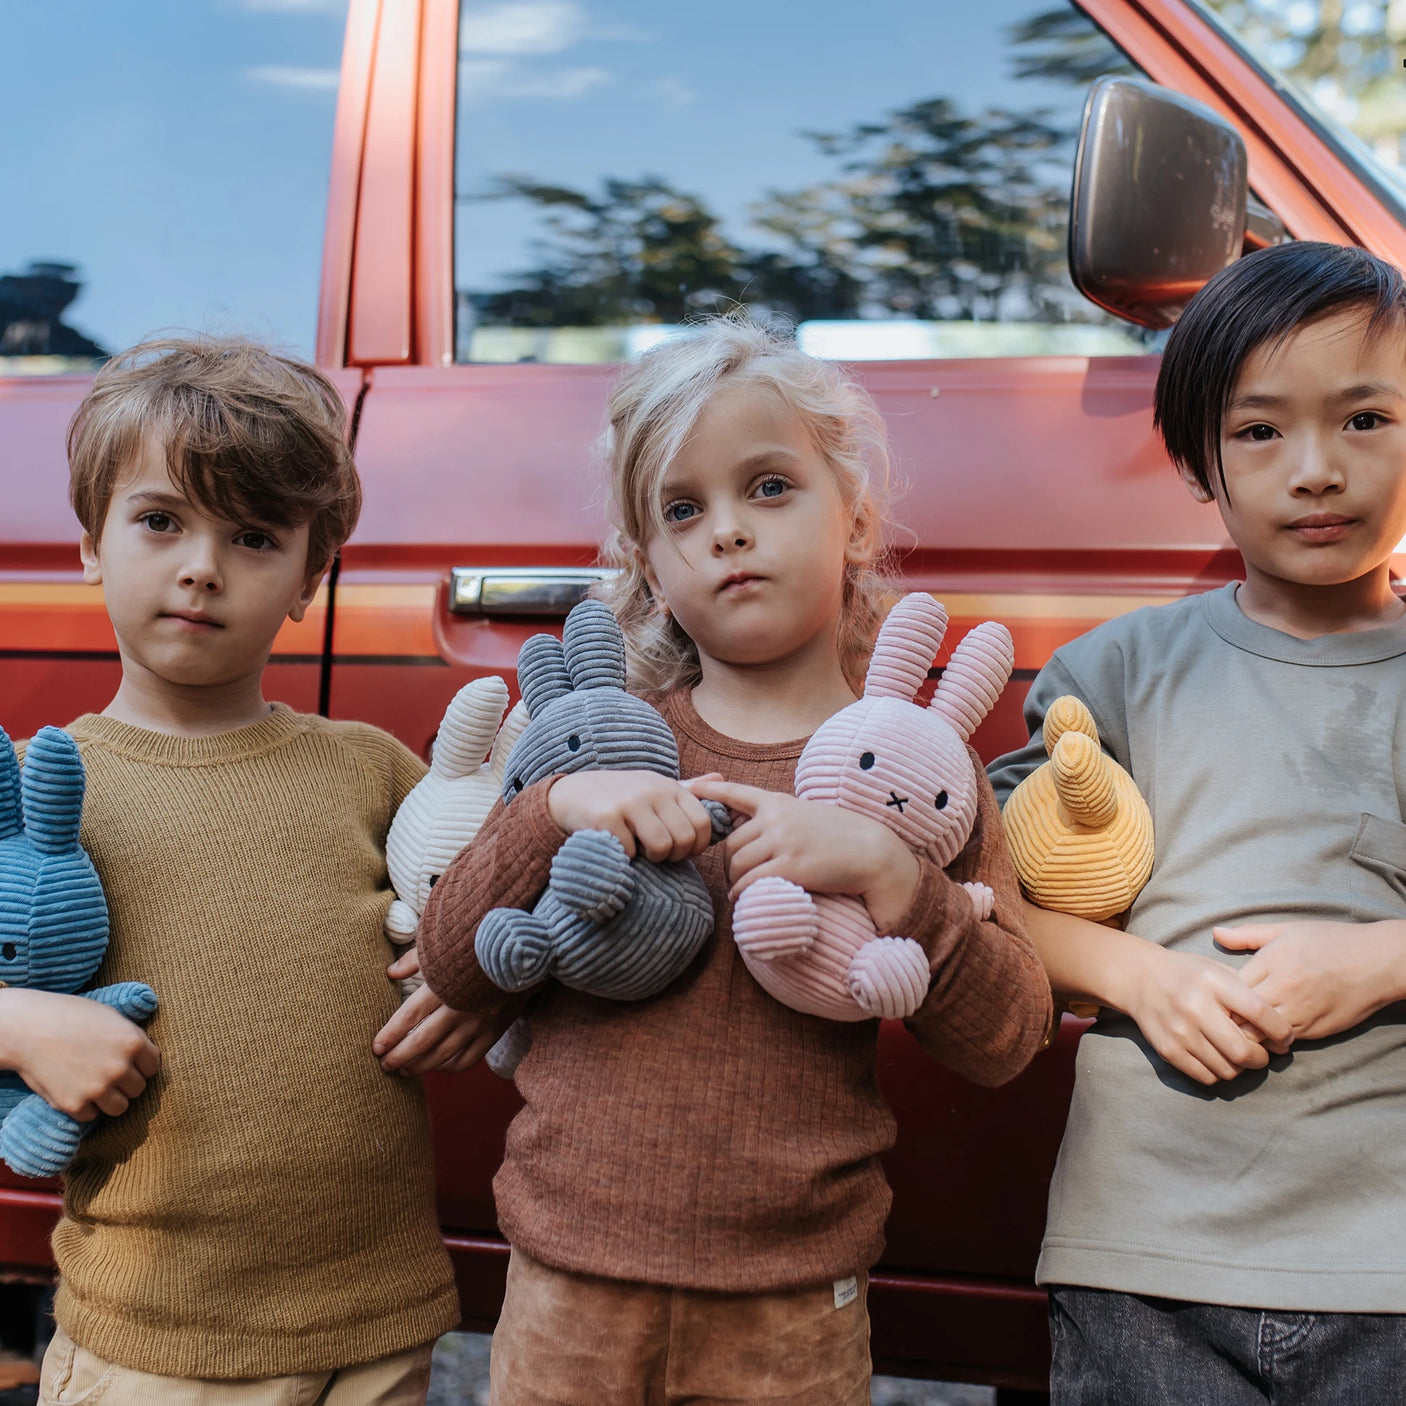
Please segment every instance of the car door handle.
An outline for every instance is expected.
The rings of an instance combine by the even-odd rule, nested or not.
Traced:
[[[457,566],[451,570],[449,609],[453,614],[495,616],[564,616],[585,597],[593,584],[616,575],[613,569],[596,567],[555,568],[551,567],[514,568],[506,567],[474,568]]]

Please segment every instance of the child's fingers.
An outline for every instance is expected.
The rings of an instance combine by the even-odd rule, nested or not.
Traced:
[[[710,772],[694,777],[681,780],[679,784],[693,795],[698,796],[697,785],[723,781],[723,775],[718,772]]]
[[[97,1110],[109,1116],[116,1117],[125,1112],[129,1106],[130,1100],[120,1089],[111,1088],[94,1100]],[[87,1121],[82,1118],[78,1121]]]
[[[1213,927],[1212,933],[1215,940],[1221,947],[1235,951],[1258,950],[1281,934],[1279,924],[1249,924]]]
[[[1234,1077],[1246,1069],[1257,1069],[1265,1067],[1270,1059],[1268,1051],[1227,1016],[1222,1015],[1219,1019],[1210,1022],[1203,1033],[1206,1039],[1232,1072],[1221,1077]]]
[[[664,818],[652,807],[641,807],[628,813],[627,819],[634,834],[639,849],[649,861],[657,863],[669,859],[674,849],[675,838]]]
[[[138,1071],[149,1080],[158,1072],[161,1060],[160,1051],[150,1039],[143,1036],[143,1043],[139,1047],[134,1057],[134,1064]]]
[[[712,844],[712,817],[699,799],[690,792],[682,791],[678,798],[677,803],[687,823],[693,828],[694,843],[690,851],[691,856],[700,853]]]
[[[758,807],[771,793],[763,789],[738,783],[701,777],[692,779],[688,787],[698,798],[718,801],[734,810],[750,816],[755,814]]]
[[[390,978],[398,980],[406,978],[419,973],[420,965],[417,948],[413,944],[387,967],[387,973]]]
[[[428,986],[423,986],[406,999],[373,1039],[372,1051],[376,1056],[382,1056],[405,1040],[425,1017],[441,1005],[439,1000]]]
[[[1267,1043],[1282,1054],[1294,1040],[1294,1030],[1291,1021],[1258,991],[1246,984],[1238,975],[1226,985],[1220,999],[1227,1009],[1256,1027],[1264,1036]]]
[[[727,854],[727,871],[729,882],[735,886],[753,870],[775,857],[773,848],[764,832],[758,830],[741,845]]]

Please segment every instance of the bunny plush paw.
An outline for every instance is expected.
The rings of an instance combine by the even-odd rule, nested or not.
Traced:
[[[570,835],[561,846],[551,864],[550,890],[568,911],[596,924],[608,922],[625,908],[635,891],[635,878],[623,846],[612,833],[595,830],[580,830]]]
[[[803,888],[779,876],[769,876],[757,880],[739,896],[733,911],[733,936],[739,950],[747,956],[763,962],[808,952],[819,935],[819,921],[815,902]]]
[[[852,960],[849,972],[850,991],[857,1003],[868,1015],[886,1019],[901,1019],[912,1015],[920,1006],[926,994],[930,979],[930,970],[927,957],[921,946],[910,938],[881,937],[866,943]]]
[[[490,911],[480,923],[475,939],[475,953],[481,969],[495,985],[506,991],[519,991],[538,983],[549,975],[553,953],[552,935],[546,923],[534,915],[516,909],[498,908]]]
[[[988,886],[979,882],[967,882],[961,885],[967,892],[971,898],[975,915],[979,921],[984,921],[990,917],[994,907],[994,891]]]
[[[83,1133],[83,1125],[51,1107],[37,1095],[31,1095],[19,1103],[9,1114],[0,1128],[0,1156],[15,1172],[28,1177],[48,1177],[60,1174],[72,1162]]]

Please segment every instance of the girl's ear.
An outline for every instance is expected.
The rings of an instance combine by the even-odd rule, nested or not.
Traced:
[[[928,676],[945,633],[948,617],[942,605],[926,593],[916,592],[906,596],[893,606],[880,629],[866,676],[864,692],[865,697],[892,697],[911,703]]]

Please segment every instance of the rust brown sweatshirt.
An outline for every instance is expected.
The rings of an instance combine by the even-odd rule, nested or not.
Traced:
[[[757,1292],[836,1279],[871,1266],[880,1256],[890,1195],[878,1158],[893,1143],[897,1125],[880,1094],[876,1065],[878,1021],[838,1023],[792,1011],[766,994],[747,972],[732,941],[722,851],[715,846],[696,861],[716,904],[717,930],[688,972],[656,998],[632,1004],[596,999],[548,981],[529,1006],[533,1046],[516,1073],[524,1107],[508,1130],[505,1158],[494,1184],[500,1226],[510,1241],[549,1265],[597,1275],[695,1289]],[[971,841],[946,872],[926,861],[912,905],[893,931],[916,939],[929,954],[933,975],[928,998],[907,1024],[930,1055],[976,1083],[998,1084],[1018,1074],[1039,1046],[1053,1017],[1049,982],[1020,922],[1019,890],[989,785],[979,762],[980,806]],[[548,778],[494,809],[479,835],[437,882],[421,924],[418,947],[427,982],[450,1006],[486,1015],[514,1000],[489,982],[475,960],[473,939],[482,916],[495,906],[530,907],[545,886],[551,859],[564,837],[547,812]],[[729,738],[705,724],[682,689],[660,705],[678,739],[683,777],[719,772],[729,780],[789,793],[804,740],[762,746]],[[993,917],[977,922],[961,881],[984,881],[996,892]]]

